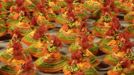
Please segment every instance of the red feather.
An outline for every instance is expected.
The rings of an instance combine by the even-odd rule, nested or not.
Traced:
[[[124,68],[128,67],[132,64],[130,60],[125,60],[122,64],[122,65]]]
[[[89,47],[88,39],[87,36],[83,35],[85,36],[82,36],[80,43],[80,45],[81,45],[83,49],[88,49]]]
[[[36,18],[34,16],[31,20],[31,24],[34,25],[37,23]]]
[[[19,6],[21,6],[24,2],[24,0],[16,0],[16,4]]]
[[[47,30],[47,26],[43,25],[41,25],[36,31],[34,34],[33,38],[37,40],[42,37]]]
[[[19,60],[22,59],[22,49],[23,51],[21,44],[18,42],[14,42],[13,47],[13,54],[16,60],[17,59]]]
[[[26,11],[25,7],[21,6],[19,6],[16,8],[16,12],[20,13],[18,12],[22,11]]]
[[[44,11],[44,7],[42,3],[38,3],[40,4],[37,4],[37,8],[42,12]]]
[[[128,50],[132,48],[133,46],[134,48],[134,43],[130,42],[131,41],[126,41],[121,48],[122,51],[129,52]]]
[[[53,42],[55,46],[57,46],[61,47],[62,45],[61,41],[60,40],[60,39],[55,36],[52,36],[52,38],[54,42]]]
[[[23,37],[20,31],[18,30],[20,29],[16,29],[13,31],[13,35],[14,35],[18,38],[22,38]]]
[[[120,23],[118,18],[114,17],[112,20],[112,24],[110,25],[112,25],[112,29],[115,31],[117,31],[120,27]]]
[[[30,55],[22,67],[24,70],[24,71],[28,71],[33,69],[34,65],[33,66],[32,57],[31,59]]]
[[[107,14],[105,13],[110,13],[110,8],[108,7],[103,7],[102,10],[101,10],[103,15]]]
[[[0,2],[0,8],[2,8],[2,4]]]
[[[14,51],[18,51],[19,52],[20,51],[21,53],[22,49],[22,45],[18,42],[15,42],[13,45],[13,49]]]
[[[73,12],[71,11],[73,10],[68,10],[68,13],[67,13],[69,20],[74,21],[75,16]]]
[[[106,36],[107,35],[111,36],[114,35],[114,30],[112,28],[110,29],[106,32]]]
[[[129,40],[130,36],[131,35],[127,32],[122,32],[124,33],[121,33],[118,35],[120,39],[123,38],[126,40]]]
[[[73,8],[73,4],[71,3],[69,3],[67,7],[68,7],[68,11],[72,10],[71,11],[74,9]]]
[[[69,17],[73,17],[74,19],[75,16],[73,12],[71,11],[73,10],[68,10],[67,16],[68,15]]]
[[[80,60],[78,59],[82,58],[82,53],[79,49],[78,51],[72,53],[71,58],[72,56],[72,59]]]

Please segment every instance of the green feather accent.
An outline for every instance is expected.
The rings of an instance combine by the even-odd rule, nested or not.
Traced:
[[[59,32],[58,35],[58,37],[63,39],[66,40],[74,41],[75,40],[75,36],[66,36],[61,32]]]
[[[41,57],[37,59],[34,63],[38,66],[44,68],[42,67],[46,68],[50,68],[57,67],[65,65],[66,61],[66,57],[62,56],[64,57],[60,58],[62,59],[54,63],[50,63],[44,62],[44,57]]]
[[[4,66],[0,68],[0,70],[4,71],[12,75],[16,75],[15,69],[14,71],[13,68],[12,68],[8,66]]]
[[[91,67],[92,68],[86,69],[84,73],[86,74],[84,75],[98,75],[96,69]]]

